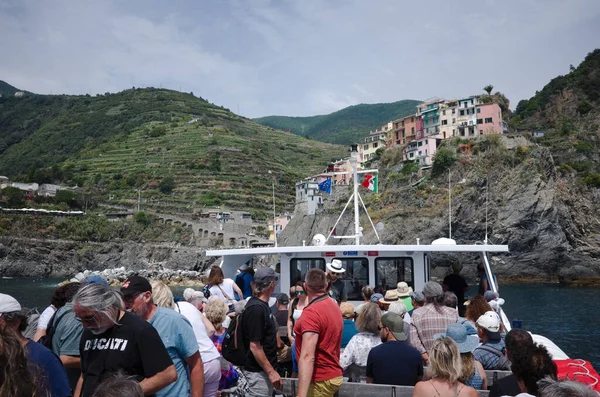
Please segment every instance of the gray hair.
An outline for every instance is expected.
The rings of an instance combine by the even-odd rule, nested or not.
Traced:
[[[404,302],[400,300],[398,301],[392,302],[389,307],[388,312],[395,313],[403,317],[407,312],[407,308]]]
[[[124,397],[144,397],[142,386],[135,380],[124,376],[117,376],[108,379],[101,383],[97,388],[92,397],[111,397],[115,396]]]
[[[81,306],[105,315],[107,318],[112,319],[116,324],[116,311],[124,311],[124,304],[120,292],[102,284],[94,283],[82,287],[73,298],[74,305]]]
[[[598,397],[599,394],[583,383],[571,380],[555,380],[550,377],[546,377],[538,381],[538,396],[543,397]]]
[[[444,305],[450,308],[456,309],[458,305],[458,299],[455,293],[451,292],[452,291],[448,291],[444,293]]]

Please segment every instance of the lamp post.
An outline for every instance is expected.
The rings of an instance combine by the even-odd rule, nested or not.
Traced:
[[[276,217],[275,196],[275,189],[274,187],[275,177],[273,174],[272,185],[272,190],[273,210],[273,228],[274,246],[276,247],[278,246],[277,242],[276,225]],[[272,171],[269,170],[268,173],[272,175]]]

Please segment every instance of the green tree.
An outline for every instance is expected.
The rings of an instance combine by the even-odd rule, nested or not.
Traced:
[[[170,194],[174,188],[175,186],[175,180],[171,177],[166,177],[161,181],[159,185],[159,189],[162,193],[166,194]]]
[[[72,207],[75,202],[75,195],[72,191],[68,190],[58,190],[56,194],[54,199],[56,204],[63,203],[64,203]]]
[[[443,148],[439,148],[435,154],[433,160],[432,175],[437,176],[443,173],[448,169],[455,163],[457,159],[455,153],[449,149]]]
[[[145,226],[148,226],[150,223],[150,219],[148,215],[144,212],[140,212],[142,211],[135,213],[134,219],[136,222]]]
[[[24,200],[24,195],[23,191],[15,187],[9,186],[2,190],[2,193],[6,200],[9,205],[13,206],[17,206],[22,204]]]
[[[492,86],[494,85],[487,85],[482,89],[487,92],[488,95],[491,95],[491,93],[494,87]]]

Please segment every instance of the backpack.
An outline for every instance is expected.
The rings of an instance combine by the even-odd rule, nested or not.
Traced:
[[[245,365],[249,350],[249,344],[244,337],[244,331],[242,318],[244,312],[249,306],[247,305],[245,309],[239,314],[233,317],[227,329],[222,345],[222,357],[234,365],[241,367]],[[266,309],[265,308],[267,322],[270,318],[271,313]],[[265,322],[265,330],[267,325]]]
[[[203,293],[206,299],[208,299],[210,296],[211,295],[210,290],[211,286],[210,284],[206,284],[202,289],[202,293]]]
[[[495,370],[499,370],[510,371],[511,369],[511,362],[508,358],[506,354],[506,349],[502,349],[502,352],[496,349],[485,345],[481,345],[476,349],[482,349],[492,353],[499,357],[499,360],[496,366]]]
[[[58,325],[60,321],[67,313],[63,313],[55,322],[56,315],[58,310],[54,313],[48,323],[46,330],[46,334],[41,337],[38,342],[50,350],[52,350],[52,341]]]

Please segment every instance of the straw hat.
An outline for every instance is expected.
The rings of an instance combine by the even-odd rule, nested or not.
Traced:
[[[407,283],[402,281],[397,284],[397,287],[398,297],[402,298],[403,297],[408,297],[413,291],[413,290]]]

